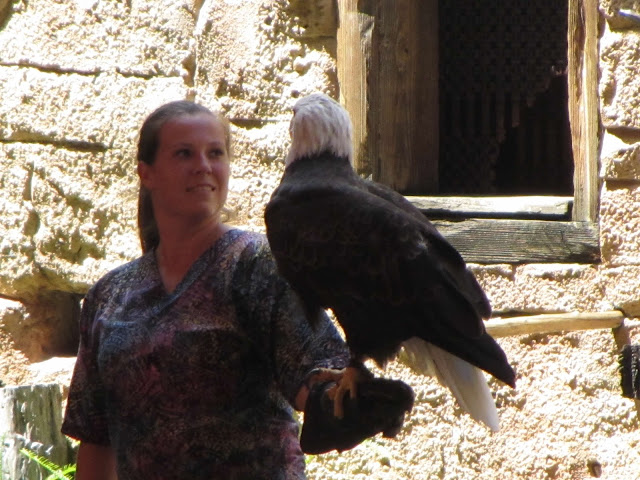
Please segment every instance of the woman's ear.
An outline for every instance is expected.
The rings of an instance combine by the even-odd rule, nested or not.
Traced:
[[[152,177],[151,172],[151,166],[144,162],[138,162],[137,166],[137,170],[140,181],[143,186],[148,189],[151,189],[152,184],[151,177]]]

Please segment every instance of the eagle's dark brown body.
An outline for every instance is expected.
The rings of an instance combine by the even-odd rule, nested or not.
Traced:
[[[502,349],[485,330],[483,322],[491,313],[489,301],[459,254],[437,231],[422,213],[396,192],[379,184],[361,179],[353,170],[347,158],[323,154],[297,159],[286,168],[280,185],[274,192],[265,212],[268,239],[280,272],[300,295],[311,317],[319,308],[332,308],[345,333],[347,342],[353,355],[359,359],[370,358],[383,365],[398,352],[402,342],[412,337],[419,337],[486,371],[512,387],[515,383],[515,375]]]

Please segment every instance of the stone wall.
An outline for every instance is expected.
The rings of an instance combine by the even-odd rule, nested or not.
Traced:
[[[288,141],[289,108],[299,96],[319,90],[337,96],[335,21],[325,11],[334,4],[329,0],[155,0],[0,0],[0,311],[0,325],[31,363],[74,352],[78,298],[106,271],[140,254],[135,225],[137,185],[134,157],[137,129],[146,115],[165,101],[188,98],[224,112],[232,121],[235,148],[229,204],[231,223],[262,231],[262,209],[281,174]],[[309,458],[310,479],[581,479],[585,478],[632,479],[640,477],[638,416],[634,402],[620,396],[616,342],[610,330],[552,335],[530,335],[499,340],[519,373],[515,391],[493,382],[503,429],[492,435],[461,412],[448,393],[432,380],[414,376],[396,362],[383,374],[402,378],[415,387],[418,402],[402,433],[395,440],[371,439],[350,452]],[[602,186],[600,208],[602,263],[598,265],[477,265],[473,267],[497,311],[531,313],[620,310],[628,317],[640,317],[640,127],[637,62],[640,51],[640,25],[617,12],[637,7],[631,0],[601,0],[600,83],[602,136],[600,160]]]

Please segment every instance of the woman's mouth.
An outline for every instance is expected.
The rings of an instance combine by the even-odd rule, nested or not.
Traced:
[[[187,192],[208,191],[214,191],[215,189],[216,188],[212,185],[208,184],[199,184],[188,187],[187,188]]]

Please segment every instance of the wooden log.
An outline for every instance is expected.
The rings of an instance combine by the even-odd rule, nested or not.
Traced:
[[[575,331],[597,329],[612,329],[620,326],[625,318],[621,311],[607,311],[605,312],[571,313],[557,314],[549,314],[490,319],[485,324],[488,333],[494,337],[501,337],[528,334],[545,334],[569,331]]]
[[[17,480],[42,480],[48,476],[39,466],[19,452],[21,448],[27,448],[57,464],[62,466],[73,462],[73,455],[66,437],[60,431],[62,422],[61,399],[61,386],[57,384],[33,385],[7,387],[0,389],[0,435],[2,435],[2,478]]]

